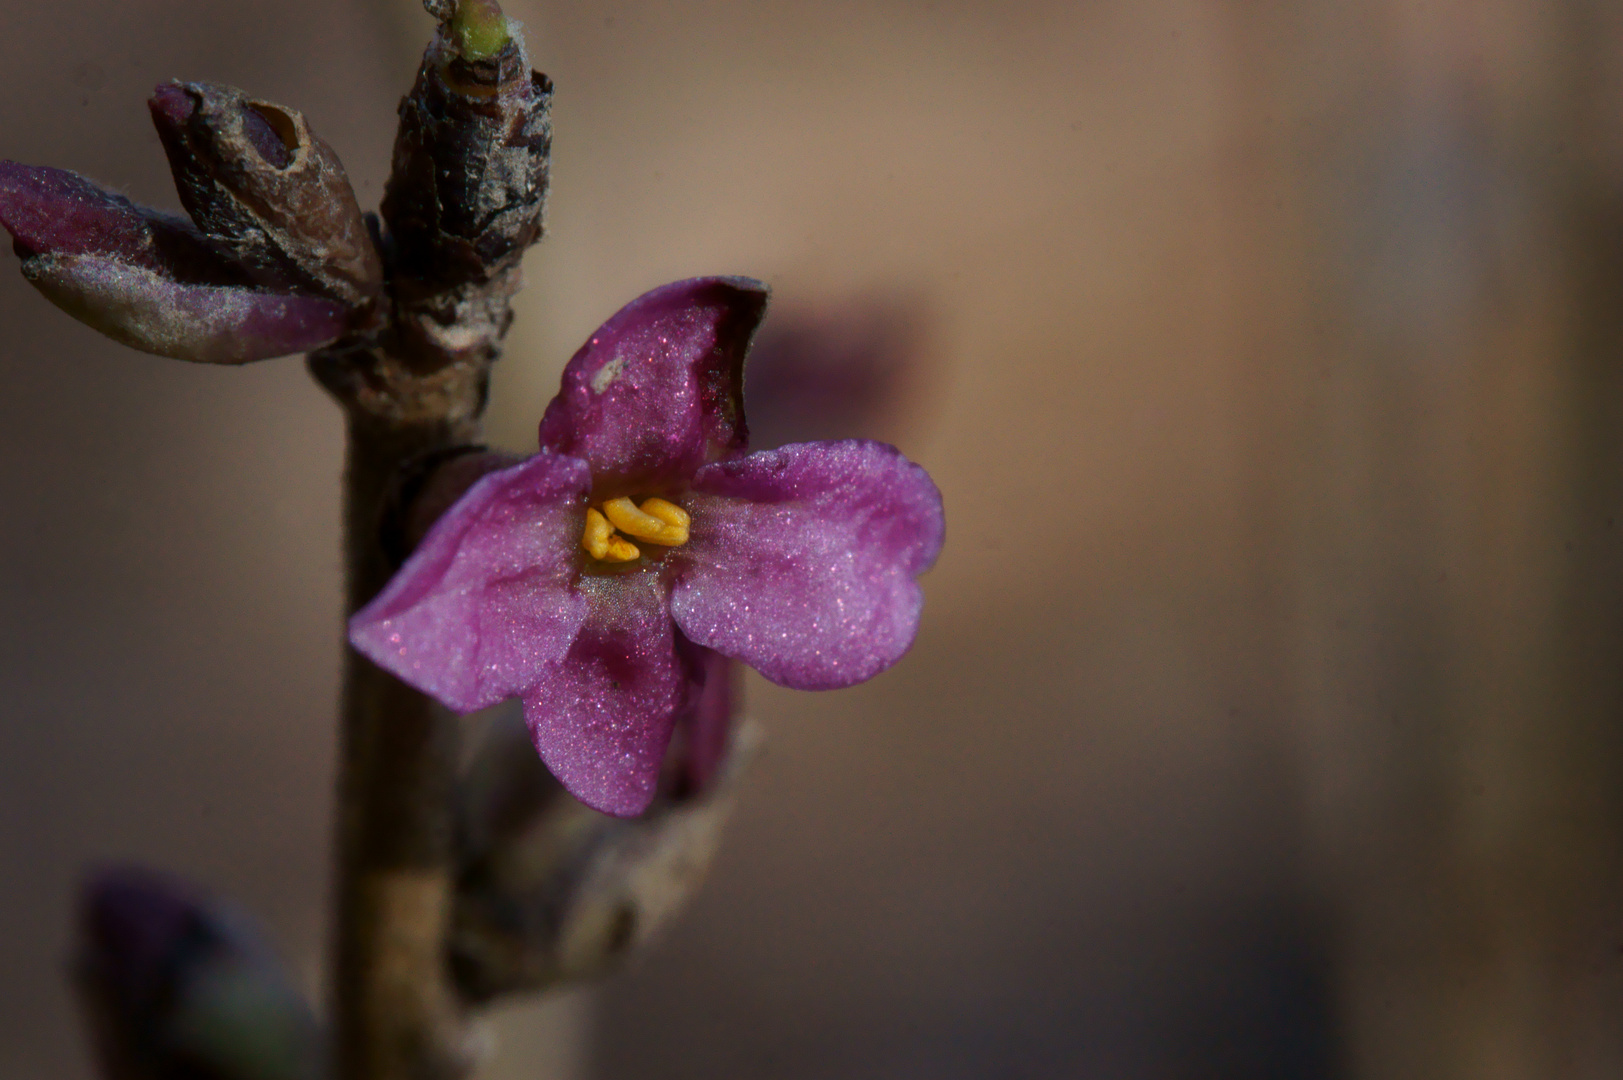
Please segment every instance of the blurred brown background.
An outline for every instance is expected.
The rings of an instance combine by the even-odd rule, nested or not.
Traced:
[[[901,364],[885,398],[853,423],[927,465],[944,491],[951,526],[916,649],[894,672],[854,690],[814,696],[749,685],[769,737],[710,886],[672,935],[631,972],[588,994],[508,1011],[495,1077],[571,1078],[1551,1078],[1623,1075],[1623,354],[1619,350],[1623,240],[1623,23],[1599,0],[983,3],[951,0],[547,4],[512,5],[557,92],[552,236],[536,253],[491,416],[498,440],[525,447],[564,360],[600,320],[644,288],[696,273],[748,273],[773,283],[780,325],[873,328]],[[322,935],[339,620],[336,535],[340,418],[292,358],[234,372],[128,354],[67,320],[10,271],[0,274],[0,709],[0,1077],[79,1079],[90,1070],[62,973],[73,881],[87,861],[138,858],[205,880],[255,912],[313,987]],[[143,101],[156,80],[224,80],[303,110],[348,163],[363,204],[379,198],[397,101],[431,25],[413,0],[208,4],[195,0],[64,0],[7,8],[0,156],[73,168],[163,207],[176,205]]]

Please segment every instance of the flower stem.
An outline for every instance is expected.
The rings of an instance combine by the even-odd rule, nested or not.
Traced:
[[[426,5],[441,22],[402,108],[393,167],[375,228],[382,237],[386,295],[375,330],[310,356],[310,372],[343,405],[349,422],[344,507],[348,612],[354,613],[382,589],[395,569],[384,533],[386,503],[411,466],[441,452],[478,443],[490,372],[508,326],[523,251],[541,236],[550,144],[550,82],[529,69],[522,42],[494,0],[435,0]],[[345,658],[338,802],[336,918],[331,986],[336,1055],[334,1080],[456,1080],[472,1067],[463,1006],[451,979],[446,942],[454,896],[453,797],[458,759],[458,718],[348,649]]]
[[[338,801],[337,916],[332,982],[338,1077],[342,1080],[444,1080],[465,1074],[469,1065],[461,1008],[450,981],[444,952],[453,882],[451,794],[457,760],[457,718],[348,649],[345,660]],[[478,421],[388,428],[351,413],[345,479],[345,540],[349,611],[354,611],[382,587],[392,570],[383,551],[378,525],[390,485],[402,464],[421,453],[478,436]]]

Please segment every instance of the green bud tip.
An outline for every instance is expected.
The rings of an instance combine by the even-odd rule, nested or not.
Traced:
[[[450,30],[458,51],[464,59],[471,61],[487,60],[499,54],[512,39],[509,23],[496,0],[459,0],[450,24]]]

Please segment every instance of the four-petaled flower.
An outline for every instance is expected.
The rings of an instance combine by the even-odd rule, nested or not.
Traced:
[[[804,690],[848,687],[891,667],[913,643],[923,597],[915,578],[933,564],[943,540],[941,495],[926,473],[889,445],[859,440],[797,444],[749,455],[742,403],[742,361],[766,307],[766,286],[743,278],[705,278],[669,284],[634,300],[603,325],[571,360],[540,425],[540,454],[482,478],[436,523],[388,586],[350,621],[351,643],[374,662],[457,711],[470,712],[519,695],[540,757],[574,795],[595,809],[621,816],[638,815],[652,799],[677,715],[694,709],[721,656],[743,661],[779,684]]]

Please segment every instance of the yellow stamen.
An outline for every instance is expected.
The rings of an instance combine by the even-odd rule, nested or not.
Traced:
[[[614,533],[614,529],[604,515],[595,509],[589,508],[586,513],[586,522],[582,537],[582,546],[593,558],[613,562],[627,562],[640,557],[640,551],[635,545]]]
[[[646,500],[641,504],[642,512],[657,518],[667,524],[687,530],[691,523],[691,516],[680,507],[660,498],[654,497]]]
[[[648,499],[642,509],[637,508],[631,499],[623,497],[606,501],[603,505],[603,514],[619,530],[633,537],[663,546],[681,546],[689,540],[689,516],[679,508],[661,499]]]

